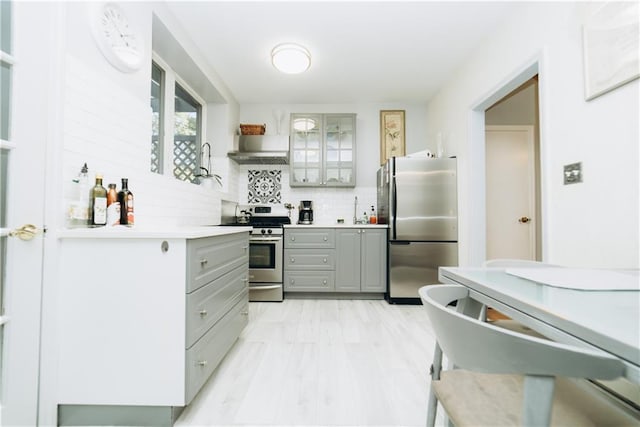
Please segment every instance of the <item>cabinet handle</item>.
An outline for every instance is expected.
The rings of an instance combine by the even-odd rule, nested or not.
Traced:
[[[363,235],[366,231],[367,230],[362,230]]]
[[[203,318],[208,314],[207,310],[203,309],[204,310],[200,310],[199,313],[200,317]]]
[[[208,363],[207,360],[201,360],[203,361],[199,361],[198,360],[197,365],[204,368],[205,367],[206,367]]]
[[[291,241],[295,241],[295,236],[291,236]]]
[[[290,260],[291,263],[294,263],[295,262],[295,258],[292,257]]]
[[[295,283],[295,280],[294,279],[290,279],[290,283],[293,284]]]
[[[323,239],[325,241],[329,240],[327,239],[329,238],[325,236]]]
[[[327,263],[327,258],[324,258],[323,261],[325,263]]]
[[[249,279],[248,278],[244,278],[243,277],[242,282],[246,282],[245,283],[249,281]]]
[[[204,259],[200,259],[201,268],[202,267],[204,267],[208,262],[208,260],[203,258]]]
[[[243,250],[247,250],[249,246],[243,246],[242,248]]]
[[[358,229],[357,232],[359,235],[361,232],[361,230]]]
[[[327,280],[325,280],[327,279],[323,280],[323,285],[327,285]]]

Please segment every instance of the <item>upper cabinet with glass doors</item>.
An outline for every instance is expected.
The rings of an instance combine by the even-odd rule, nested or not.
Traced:
[[[312,186],[341,187],[355,187],[355,160],[356,114],[309,114],[293,113],[291,117],[290,142],[291,155],[290,168],[290,183],[291,187]]]

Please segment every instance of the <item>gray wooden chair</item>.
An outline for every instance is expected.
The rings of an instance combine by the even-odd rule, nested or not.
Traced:
[[[554,342],[500,328],[454,311],[448,304],[469,297],[468,288],[458,285],[431,285],[420,288],[419,293],[432,325],[437,340],[432,368],[432,378],[428,407],[427,426],[434,426],[438,400],[446,411],[451,422],[457,426],[575,426],[608,425],[615,426],[638,425],[640,419],[591,387],[585,387],[586,382],[577,380],[586,378],[613,379],[623,375],[626,369],[621,361],[603,352]],[[443,353],[457,369],[441,371]]]

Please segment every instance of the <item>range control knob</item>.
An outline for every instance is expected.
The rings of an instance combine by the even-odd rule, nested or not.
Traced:
[[[265,229],[261,229],[261,234],[265,235],[264,234],[266,233],[266,230]]]
[[[273,230],[272,229],[268,229],[267,232],[268,234],[272,234]]]

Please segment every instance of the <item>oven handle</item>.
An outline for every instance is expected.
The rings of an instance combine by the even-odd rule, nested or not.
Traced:
[[[278,289],[282,287],[282,285],[278,284],[280,285],[261,286],[249,286],[249,290],[269,290]]]
[[[271,238],[254,237],[250,237],[250,242],[277,242],[282,241],[282,238],[281,237]]]

